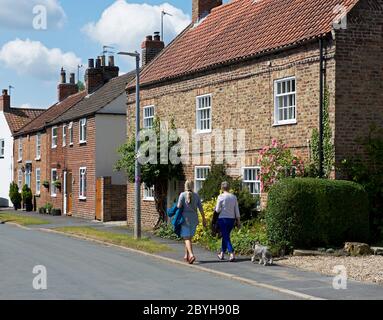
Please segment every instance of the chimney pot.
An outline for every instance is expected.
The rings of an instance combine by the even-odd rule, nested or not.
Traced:
[[[146,41],[152,41],[153,39],[152,35],[148,35],[147,37],[146,35]]]
[[[92,69],[93,67],[94,69],[94,59],[90,58],[92,59],[88,59],[88,68]]]
[[[101,67],[101,59],[99,56],[96,60],[96,69],[102,68]]]
[[[75,74],[74,73],[70,73],[70,84],[75,84]]]
[[[161,32],[154,32],[154,40],[159,41],[161,40],[160,33]]]
[[[66,72],[63,68],[62,66],[61,71],[61,83],[65,84],[66,82]]]
[[[108,59],[108,63],[109,67],[114,67],[114,56],[109,56]]]
[[[106,66],[106,59],[105,55],[103,55],[99,58],[101,58],[101,66]]]
[[[7,89],[3,89],[2,91],[2,95],[5,96],[9,95],[8,94],[8,90]]]

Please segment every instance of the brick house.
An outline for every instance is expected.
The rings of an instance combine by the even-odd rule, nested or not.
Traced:
[[[11,98],[7,90],[4,89],[0,98],[0,177],[2,182],[0,185],[0,207],[5,207],[12,206],[8,195],[9,193],[9,185],[14,179],[13,171],[14,163],[13,154],[14,140],[13,135],[25,125],[45,111],[42,109],[36,109],[14,108],[11,107]],[[23,171],[22,175],[24,175]]]
[[[113,167],[117,159],[117,148],[126,140],[126,101],[125,86],[135,75],[130,73],[118,77],[119,68],[114,65],[114,57],[109,57],[108,66],[103,55],[95,60],[89,58],[89,65],[86,71],[86,87],[85,91],[77,93],[77,85],[73,86],[75,77],[72,73],[70,83],[66,83],[65,71],[61,75],[61,82],[58,86],[58,96],[59,102],[50,108],[36,121],[32,122],[19,133],[18,137],[28,137],[28,146],[24,146],[25,150],[30,148],[32,156],[21,161],[15,167],[25,166],[26,161],[31,162],[41,172],[35,174],[32,190],[35,195],[40,190],[37,207],[51,202],[55,208],[61,209],[62,214],[89,219],[96,219],[104,221],[121,220],[126,219],[126,179],[124,174],[114,172]],[[31,159],[34,155],[37,135],[42,135],[41,141],[44,145],[40,162],[36,164]],[[41,185],[43,180],[49,181],[49,189]],[[57,186],[55,181],[59,181],[62,186]]]
[[[328,89],[330,101],[329,112],[334,141],[336,162],[361,151],[355,139],[368,133],[369,125],[374,122],[383,127],[383,56],[382,47],[383,1],[357,0],[265,0],[261,1],[238,0],[225,4],[218,0],[192,0],[193,8],[192,23],[141,72],[141,111],[144,127],[148,117],[158,116],[163,120],[174,118],[177,128],[185,129],[191,134],[195,130],[194,140],[212,140],[212,157],[203,158],[204,152],[188,150],[190,157],[201,156],[199,161],[184,165],[185,177],[194,181],[197,192],[206,177],[219,145],[214,140],[213,133],[215,129],[245,129],[245,159],[243,165],[230,168],[230,174],[242,178],[253,194],[260,194],[260,168],[257,161],[261,147],[270,144],[273,138],[284,141],[299,155],[307,161],[310,156],[310,141],[313,128],[319,128],[319,112],[321,105],[320,78]],[[143,187],[142,215],[144,225],[151,227],[157,218],[152,197],[146,197],[150,192]],[[135,130],[135,88],[132,82],[127,87],[127,124],[130,135]],[[134,186],[128,183],[128,223],[132,225],[134,214]],[[170,198],[182,191],[182,181],[169,183]],[[340,177],[340,173],[334,169],[334,177]],[[319,67],[323,60],[323,70]]]

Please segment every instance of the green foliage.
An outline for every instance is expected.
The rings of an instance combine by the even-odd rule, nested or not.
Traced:
[[[45,206],[45,211],[47,214],[51,214],[53,209],[53,204],[49,203],[48,202]]]
[[[82,81],[78,81],[78,84],[77,82],[78,89],[80,92],[85,90],[86,89],[84,83]]]
[[[50,184],[48,180],[44,180],[42,183],[42,184],[45,188],[49,188],[49,184]]]
[[[266,219],[268,238],[271,244],[282,246],[288,251],[292,248],[309,248],[322,246],[341,245],[346,241],[359,241],[364,242],[368,240],[369,233],[368,212],[368,202],[367,193],[361,185],[352,182],[307,178],[298,178],[296,179],[283,179],[272,187],[270,191],[266,213]]]
[[[353,158],[343,160],[340,169],[346,175],[347,179],[363,185],[369,196],[370,210],[371,241],[376,242],[383,241],[383,129],[378,128],[376,125],[371,125],[369,133],[367,137],[358,141],[365,151],[366,158],[364,159],[360,156],[356,156]]]
[[[232,193],[237,197],[242,220],[248,220],[256,217],[257,213],[257,209],[260,200],[259,197],[254,197],[244,185],[240,179],[234,179],[226,173],[226,164],[212,164],[211,169],[199,192],[200,197],[208,201],[211,199],[217,198],[221,191],[221,183],[225,181],[230,184]]]
[[[21,203],[22,199],[21,195],[19,191],[18,185],[16,183],[12,182],[13,183],[10,183],[9,193],[9,197],[14,206],[14,207],[16,210],[21,208]]]
[[[273,138],[271,146],[266,146],[260,151],[259,164],[261,167],[261,171],[262,191],[268,192],[271,186],[281,179],[288,177],[302,176],[304,173],[304,162],[296,156],[294,156],[290,148],[286,145],[279,141]]]
[[[170,223],[164,222],[162,222],[159,226],[154,232],[155,235],[161,238],[173,240],[181,240],[175,233],[173,227]]]
[[[221,192],[221,186],[222,182],[227,181],[231,186],[233,180],[226,172],[226,164],[212,164],[210,171],[203,184],[202,188],[198,192],[201,198],[207,200],[219,197],[218,196]]]
[[[155,140],[156,154],[150,163],[141,164],[141,181],[148,186],[154,186],[154,195],[157,212],[159,213],[159,219],[157,225],[166,220],[166,205],[168,185],[169,180],[174,179],[183,180],[183,170],[182,163],[173,164],[168,157],[174,149],[178,150],[178,155],[180,155],[180,147],[178,148],[180,140],[178,136],[174,136],[176,127],[172,119],[169,131],[161,127],[160,119],[157,117],[154,121],[153,129],[148,129],[143,131],[144,135],[149,132],[154,133]],[[120,171],[125,171],[131,184],[135,181],[135,161],[136,157],[135,148],[135,140],[129,140],[126,144],[122,145],[118,150],[120,157],[115,166],[115,170]],[[140,151],[145,151],[145,154],[138,155],[138,157],[145,157],[154,156],[149,154],[149,148],[153,141],[147,139],[141,143]],[[168,143],[166,156],[168,160],[166,164],[161,161],[164,155],[161,152],[161,146],[163,139],[167,139]]]
[[[323,163],[323,178],[329,178],[334,166],[335,158],[335,149],[333,143],[332,134],[332,130],[330,125],[329,106],[330,97],[328,88],[326,88],[324,93],[323,118],[323,157],[324,155]],[[319,134],[319,130],[315,128],[312,132],[311,143],[311,162],[307,171],[308,175],[312,177],[319,177],[320,175],[319,169],[320,165],[320,158],[319,149],[320,143]]]

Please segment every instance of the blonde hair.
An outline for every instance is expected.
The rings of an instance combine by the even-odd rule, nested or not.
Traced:
[[[185,183],[185,187],[184,187],[186,194],[186,201],[189,205],[190,204],[192,200],[193,190],[193,182],[188,180]]]

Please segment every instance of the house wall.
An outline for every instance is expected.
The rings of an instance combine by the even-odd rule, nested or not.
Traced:
[[[18,181],[18,171],[26,168],[27,163],[31,164],[31,189],[35,199],[35,204],[37,209],[45,205],[46,203],[51,202],[50,191],[41,185],[45,179],[46,180],[50,181],[50,174],[48,171],[47,161],[49,156],[47,146],[47,138],[46,134],[43,130],[41,133],[41,155],[40,159],[36,159],[36,133],[21,137],[15,137],[13,151],[13,180],[16,184]],[[36,169],[40,168],[40,182],[41,180],[40,194],[37,194],[36,189]],[[21,160],[19,160],[18,147],[20,138],[22,138],[23,155]],[[26,183],[25,174],[23,174],[23,185]]]
[[[378,127],[383,128],[383,45],[382,35],[383,15],[383,0],[361,0],[354,8],[347,17],[347,29],[336,30],[336,124],[335,139],[336,160],[338,164],[344,159],[364,153],[362,147],[355,140],[368,135],[370,124],[375,123]],[[337,176],[341,176],[339,172]]]
[[[319,42],[315,42],[276,54],[271,54],[252,61],[222,68],[196,76],[151,87],[143,87],[141,93],[141,107],[149,105],[155,105],[156,115],[162,119],[169,121],[174,118],[176,127],[186,129],[189,133],[196,128],[196,96],[207,94],[212,94],[212,118],[213,128],[228,129],[244,129],[246,134],[245,145],[246,153],[244,166],[256,166],[259,151],[263,146],[271,144],[273,137],[288,144],[295,154],[309,161],[309,143],[311,138],[312,130],[319,127]],[[274,126],[274,81],[282,78],[296,76],[297,96],[297,123],[290,125]],[[334,128],[335,65],[333,57],[334,51],[333,43],[329,39],[326,49],[326,84],[329,88],[330,96],[330,118]],[[128,115],[127,119],[128,135],[133,135],[135,126],[134,92],[128,92]],[[129,184],[127,197],[128,205],[128,222],[132,222],[134,199],[134,188]],[[153,222],[152,218],[145,216],[155,212],[152,202],[150,210],[143,200],[143,224],[150,227]],[[194,163],[184,166],[186,178],[194,181]],[[232,176],[241,176],[241,167],[230,170]],[[200,161],[199,165],[211,165],[211,159]],[[212,134],[203,134],[198,137],[210,139]],[[212,150],[214,154],[215,146],[213,142]],[[182,182],[179,187],[182,191]]]
[[[118,147],[125,143],[126,139],[126,115],[97,114],[95,119],[96,123],[96,177],[112,177],[112,183],[115,185],[126,185],[126,175],[122,172],[117,172],[113,170],[113,168],[119,158],[117,151]]]
[[[13,179],[13,140],[12,135],[7,122],[4,115],[3,111],[0,111],[0,139],[4,139],[5,145],[5,151],[4,158],[0,158],[0,181],[1,179],[0,188],[0,207],[5,207],[12,206],[8,195],[9,193],[9,185]]]

